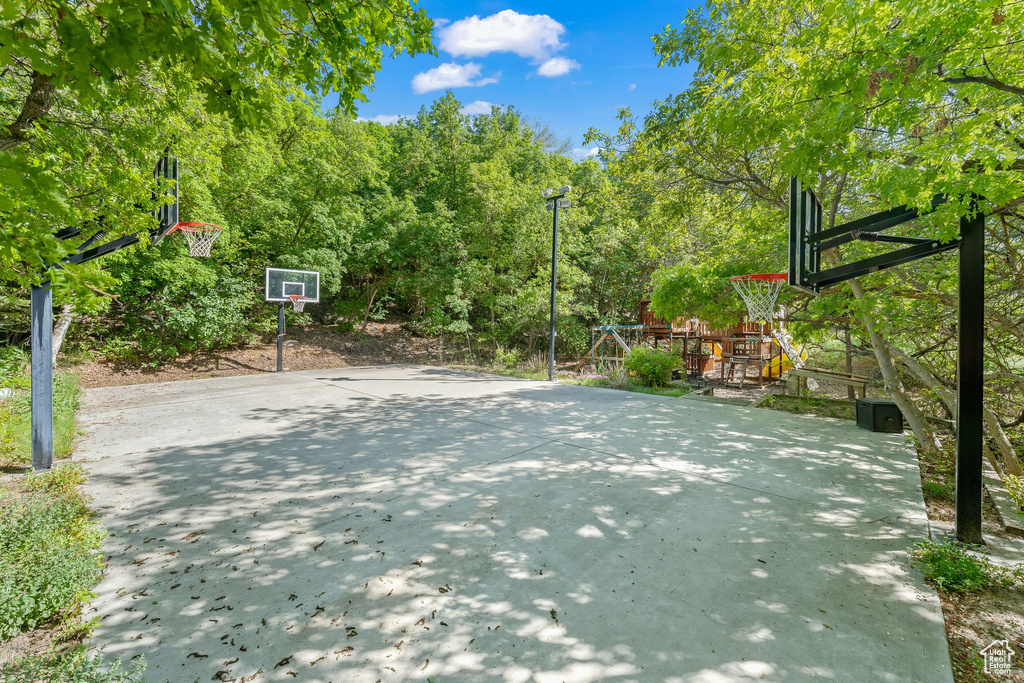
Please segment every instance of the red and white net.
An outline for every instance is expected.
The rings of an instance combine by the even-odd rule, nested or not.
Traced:
[[[748,316],[751,322],[771,322],[776,316],[777,311],[776,302],[780,292],[787,279],[786,274],[755,274],[730,277],[733,286],[743,299],[748,309]]]
[[[179,223],[175,229],[185,234],[191,257],[210,257],[212,246],[223,230],[221,226],[203,223],[189,222],[191,223]]]
[[[307,299],[301,295],[292,294],[288,296],[291,300],[294,310],[301,313],[304,309],[304,305]]]

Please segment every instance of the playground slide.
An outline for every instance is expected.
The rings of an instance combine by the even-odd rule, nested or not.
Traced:
[[[770,364],[765,366],[762,370],[763,376],[768,377],[770,376],[779,377],[781,373],[796,367],[784,352],[778,356],[773,358]],[[716,343],[710,343],[711,354],[720,361],[722,357],[722,350],[720,345]],[[806,361],[807,357],[807,353],[805,347],[801,346],[799,353],[801,361]],[[778,339],[773,339],[773,344],[779,346]]]
[[[765,366],[762,370],[762,375],[766,377],[772,376],[779,377],[781,373],[796,367],[784,351],[780,355],[773,358],[770,364]],[[806,347],[800,345],[799,350],[800,361],[806,361],[807,357]],[[773,338],[773,344],[778,346],[779,342]]]

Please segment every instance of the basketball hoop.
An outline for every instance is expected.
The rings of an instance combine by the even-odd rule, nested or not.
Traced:
[[[198,222],[179,222],[171,232],[179,230],[185,233],[191,257],[210,257],[212,245],[224,228],[220,226]]]
[[[298,312],[302,312],[306,301],[306,297],[296,294],[292,294],[288,296],[291,300],[294,310]]]
[[[730,277],[733,286],[743,299],[747,307],[750,322],[771,322],[775,316],[776,310],[776,302],[783,285],[787,282],[788,276],[784,273],[761,273]]]

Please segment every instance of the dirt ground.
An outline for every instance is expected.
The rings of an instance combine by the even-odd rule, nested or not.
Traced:
[[[995,640],[1008,639],[1016,648],[1024,634],[1024,593],[1019,589],[1005,588],[961,596],[940,594],[954,674],[957,683],[991,680],[995,677],[983,674],[980,651]],[[1024,683],[1024,669],[1017,663],[1010,674],[997,680]]]
[[[372,323],[364,335],[357,332],[339,333],[335,327],[314,325],[291,327],[287,332],[284,351],[284,369],[294,371],[402,363],[433,365],[457,364],[482,370],[488,368],[473,363],[466,345],[441,344],[439,339],[419,336],[411,332],[401,323]],[[273,372],[276,368],[276,336],[237,348],[199,351],[185,354],[156,367],[145,367],[136,362],[114,362],[99,358],[74,366],[84,388],[150,383]],[[752,375],[744,387],[720,381],[717,372],[708,375],[707,383],[718,397],[755,400],[770,392],[783,390],[777,383],[767,383],[760,388]],[[559,370],[570,370],[574,362],[559,363]]]
[[[464,348],[443,348],[438,339],[416,336],[398,323],[373,323],[363,335],[357,332],[339,333],[336,328],[320,326],[293,327],[287,330],[284,352],[284,369],[294,371],[398,363],[436,364],[463,358]],[[161,382],[273,372],[276,368],[276,336],[257,343],[236,348],[188,353],[155,368],[141,367],[136,363],[114,363],[101,358],[74,367],[82,385],[87,388],[107,386]]]

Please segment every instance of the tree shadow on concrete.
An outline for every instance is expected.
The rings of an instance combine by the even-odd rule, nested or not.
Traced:
[[[360,373],[312,374],[308,392],[340,397],[334,405],[241,408],[237,415],[260,430],[232,436],[229,428],[174,446],[174,424],[143,436],[167,444],[92,462],[91,488],[112,534],[106,548],[109,570],[93,606],[101,620],[93,644],[109,654],[126,658],[146,654],[150,680],[450,681],[739,680],[951,680],[938,600],[909,566],[904,548],[927,533],[913,457],[896,437],[863,433],[839,422],[655,396],[629,400],[600,389],[478,379],[430,368],[405,379]],[[458,384],[463,396],[430,389],[409,379]],[[121,417],[130,432],[135,417]]]

